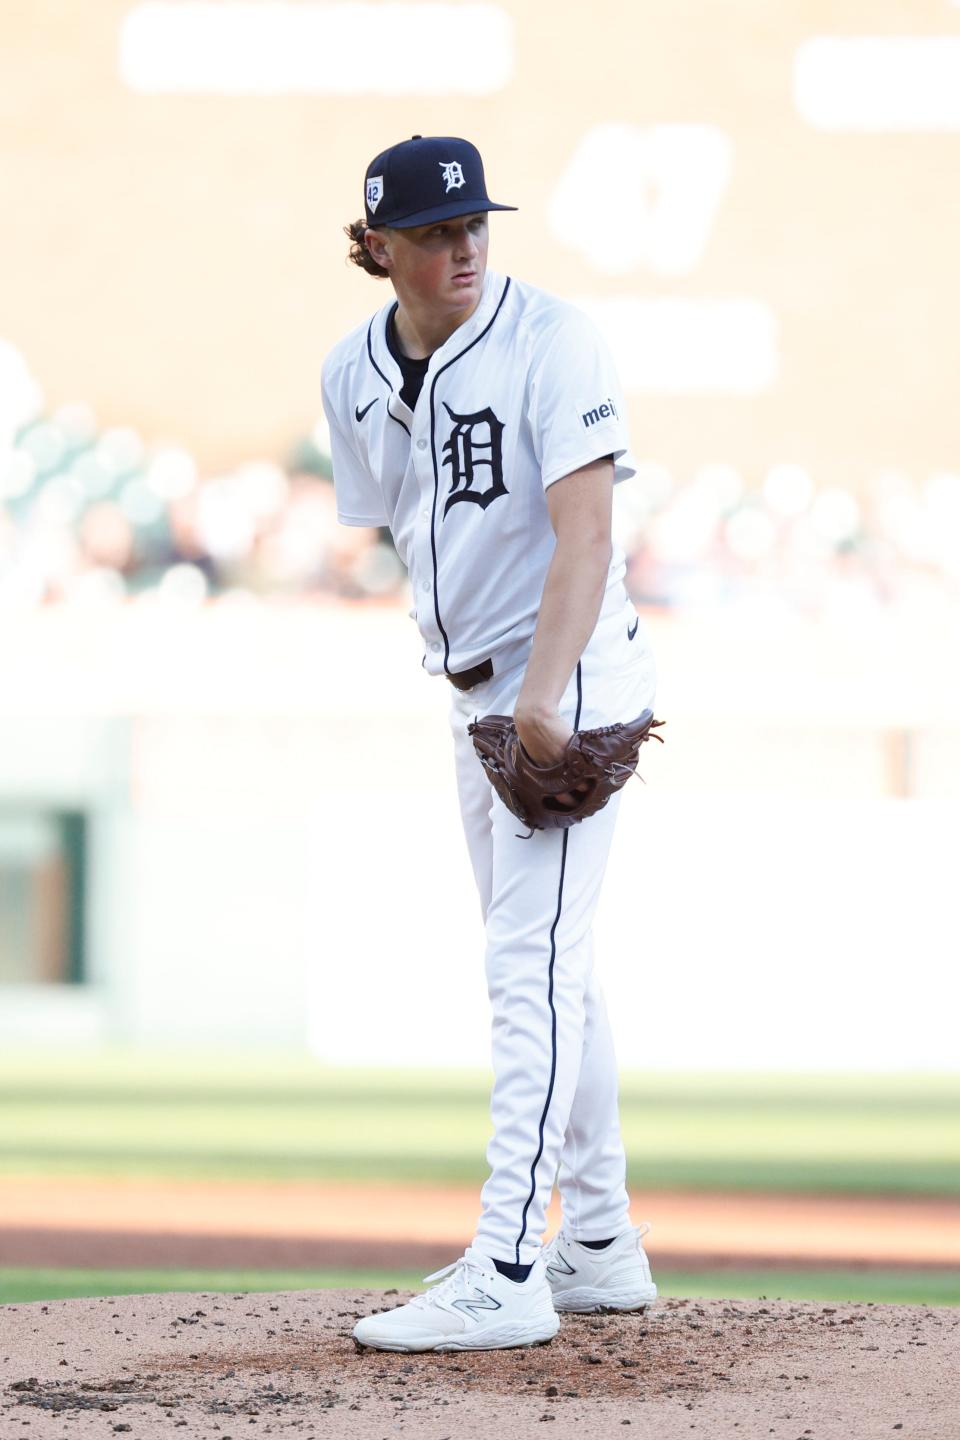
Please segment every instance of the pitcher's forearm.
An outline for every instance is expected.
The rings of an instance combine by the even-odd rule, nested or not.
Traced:
[[[560,537],[546,577],[540,609],[524,680],[515,709],[515,716],[519,721],[555,713],[575,667],[596,625],[606,584],[611,553],[609,533],[600,535]]]

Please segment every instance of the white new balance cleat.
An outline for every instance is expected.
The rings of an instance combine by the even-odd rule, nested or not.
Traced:
[[[361,1318],[352,1334],[359,1345],[390,1351],[448,1351],[497,1349],[543,1344],[558,1334],[560,1322],[553,1303],[542,1256],[538,1257],[525,1282],[515,1282],[497,1272],[492,1260],[472,1246],[461,1258],[424,1279],[426,1283],[443,1281],[406,1304],[389,1311]]]
[[[543,1258],[555,1308],[560,1312],[641,1311],[648,1309],[657,1298],[657,1288],[652,1279],[649,1262],[640,1240],[651,1227],[647,1221],[640,1227],[630,1227],[603,1250],[595,1250],[567,1237],[562,1228],[544,1249]]]

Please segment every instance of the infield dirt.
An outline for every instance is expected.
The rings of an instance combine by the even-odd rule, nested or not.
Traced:
[[[403,1303],[409,1293],[349,1290],[268,1294],[175,1294],[86,1299],[0,1306],[0,1436],[153,1436],[183,1429],[184,1436],[226,1440],[280,1432],[370,1440],[406,1435],[415,1440],[508,1440],[547,1433],[554,1440],[628,1433],[666,1440],[743,1436],[803,1440],[954,1440],[960,1433],[960,1309],[773,1301],[665,1299],[644,1315],[563,1317],[561,1333],[549,1346],[501,1352],[400,1355],[357,1350],[350,1333],[357,1316]]]

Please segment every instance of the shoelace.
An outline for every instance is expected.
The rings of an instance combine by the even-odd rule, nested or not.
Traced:
[[[481,1278],[486,1273],[481,1265],[463,1255],[446,1266],[423,1278],[423,1283],[428,1285],[435,1281],[443,1281],[432,1289],[416,1296],[409,1302],[411,1306],[425,1307],[430,1305],[441,1299],[450,1299],[458,1291],[462,1291],[474,1285],[469,1276],[471,1271]]]

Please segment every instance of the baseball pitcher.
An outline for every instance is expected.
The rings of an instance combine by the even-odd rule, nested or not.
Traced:
[[[583,314],[548,293],[487,268],[489,212],[515,209],[489,200],[480,154],[463,138],[415,136],[380,153],[365,171],[365,217],[347,227],[353,260],[370,275],[388,281],[389,298],[377,313],[336,345],[323,366],[323,401],[330,428],[338,516],[345,525],[388,526],[409,576],[427,671],[449,683],[456,773],[463,824],[485,924],[485,967],[492,1017],[492,1136],[476,1234],[464,1253],[408,1304],[360,1320],[353,1334],[361,1345],[396,1351],[499,1348],[548,1342],[559,1329],[559,1311],[644,1310],[657,1296],[638,1228],[630,1223],[612,1034],[592,962],[591,931],[624,782],[634,771],[641,742],[653,734],[654,663],[640,620],[624,591],[625,557],[611,541],[612,488],[634,474],[619,380],[603,341]],[[545,1214],[557,1178],[563,1227],[544,1249]]]

